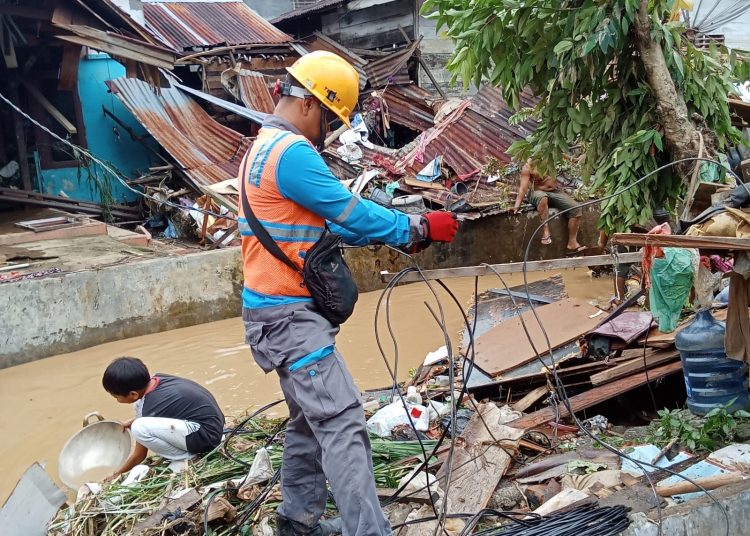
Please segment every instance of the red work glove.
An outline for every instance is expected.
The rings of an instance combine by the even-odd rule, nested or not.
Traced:
[[[421,219],[426,228],[426,238],[432,241],[451,243],[452,242],[458,230],[458,222],[455,215],[451,212],[435,211],[427,214]]]

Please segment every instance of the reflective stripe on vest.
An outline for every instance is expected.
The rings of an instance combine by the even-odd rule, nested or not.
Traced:
[[[276,182],[278,162],[285,149],[294,143],[301,141],[309,143],[304,137],[287,131],[265,127],[260,130],[258,136],[241,163],[239,180],[244,180],[246,196],[254,214],[291,261],[302,268],[305,254],[324,232],[325,220],[298,204],[281,196]],[[310,295],[306,287],[302,286],[301,275],[269,253],[257,239],[247,223],[241,203],[238,221],[242,242],[245,287],[257,293],[270,296],[282,296],[305,297]]]

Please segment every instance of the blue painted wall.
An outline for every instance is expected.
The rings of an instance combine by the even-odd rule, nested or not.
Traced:
[[[110,94],[104,81],[125,76],[125,68],[106,54],[92,53],[81,59],[78,77],[78,87],[88,149],[94,156],[106,162],[129,178],[135,178],[147,172],[148,168],[157,164],[159,160],[139,142],[131,139],[130,135],[109,116],[103,114],[102,105],[111,111],[138,136],[147,136],[146,131],[114,95]],[[80,168],[41,169],[38,154],[35,154],[36,166],[42,192],[52,195],[62,195],[75,199],[101,201],[100,193],[92,186],[93,182],[87,169]],[[92,164],[92,170],[100,180],[108,179],[115,202],[122,203],[135,200],[137,195],[131,192],[98,165]],[[158,151],[158,144],[152,139],[146,139],[148,144]]]

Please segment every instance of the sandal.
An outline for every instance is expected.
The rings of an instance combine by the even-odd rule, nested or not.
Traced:
[[[552,243],[552,239],[551,236],[545,236],[547,237],[542,237],[540,241],[542,245],[549,245]]]
[[[580,256],[584,254],[588,249],[588,247],[582,245],[575,249],[566,249],[565,257],[571,257]]]

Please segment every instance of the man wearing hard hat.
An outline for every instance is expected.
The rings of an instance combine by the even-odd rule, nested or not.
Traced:
[[[348,244],[363,245],[377,242],[419,249],[432,241],[451,242],[459,228],[452,213],[435,211],[422,217],[389,210],[352,194],[331,172],[316,149],[321,149],[331,121],[337,118],[346,125],[359,97],[358,72],[340,56],[319,50],[301,57],[288,71],[286,82],[277,87],[281,97],[272,115],[268,117],[240,166],[241,211],[239,220],[244,268],[243,312],[246,340],[258,365],[266,372],[276,370],[289,410],[281,478],[282,501],[277,516],[280,536],[301,534],[319,536],[342,533],[346,536],[388,535],[392,532],[379,504],[374,481],[370,444],[360,395],[334,342],[340,327],[321,311],[320,301],[301,277],[305,260],[326,229],[343,237]],[[326,481],[330,483],[341,519],[321,521],[328,495]],[[268,234],[283,253],[282,257],[268,245]]]

